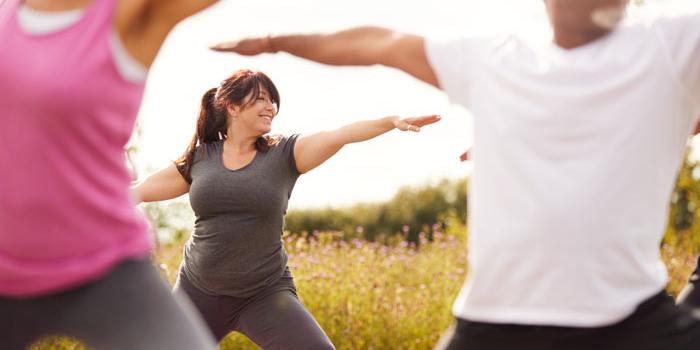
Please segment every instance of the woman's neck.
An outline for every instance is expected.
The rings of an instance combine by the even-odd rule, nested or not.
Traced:
[[[233,135],[226,138],[225,143],[228,147],[226,148],[238,154],[245,154],[256,150],[255,144],[258,136],[236,136],[236,133],[232,133],[230,129],[228,135]]]

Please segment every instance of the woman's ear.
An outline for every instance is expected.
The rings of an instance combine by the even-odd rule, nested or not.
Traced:
[[[235,118],[236,118],[240,110],[240,108],[239,107],[232,104],[227,104],[226,108],[228,113],[230,117]]]

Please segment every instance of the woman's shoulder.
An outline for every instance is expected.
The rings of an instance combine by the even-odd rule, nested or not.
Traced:
[[[276,138],[276,144],[281,145],[292,143],[296,142],[296,140],[299,136],[299,134],[293,134],[285,135],[279,134],[281,135],[275,135],[272,137]]]
[[[283,134],[275,134],[273,135],[265,135],[259,139],[259,143],[260,148],[265,149],[271,150],[275,149],[280,150],[284,149],[293,144],[298,136],[298,134],[285,135]]]
[[[220,153],[222,148],[221,146],[223,142],[222,140],[212,141],[213,142],[202,143],[196,146],[194,153],[194,162],[197,162],[201,160],[213,156],[211,155],[216,155]]]

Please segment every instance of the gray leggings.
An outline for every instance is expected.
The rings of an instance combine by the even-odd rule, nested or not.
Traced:
[[[156,349],[160,350],[179,349],[215,349],[216,345],[196,312],[185,296],[172,296],[167,284],[154,268],[148,259],[123,261],[102,279],[77,288],[56,294],[28,299],[17,299],[0,297],[0,350],[22,350],[41,337],[56,335],[65,335],[77,338],[93,349]]]
[[[311,314],[306,310],[297,297],[295,287],[291,275],[286,274],[276,283],[269,286],[264,290],[249,298],[238,298],[227,296],[212,296],[203,293],[189,282],[181,270],[174,287],[175,292],[183,292],[188,295],[209,326],[217,341],[222,340],[230,331],[237,331],[245,335],[263,349],[268,350],[286,349],[311,350],[333,350],[334,346]]]

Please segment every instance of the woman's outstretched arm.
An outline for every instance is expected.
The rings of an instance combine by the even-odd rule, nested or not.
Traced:
[[[325,131],[300,138],[296,143],[294,148],[295,160],[298,170],[302,173],[308,172],[323,163],[336,153],[346,144],[365,141],[378,136],[396,128],[402,131],[409,131],[418,132],[422,126],[432,124],[440,120],[440,117],[436,115],[429,116],[415,117],[402,119],[396,116],[381,118],[381,119],[362,121],[356,122],[331,131]]]
[[[189,192],[190,186],[179,172],[174,163],[148,176],[131,187],[130,191],[137,204],[143,202],[149,202],[166,200],[175,198]]]

